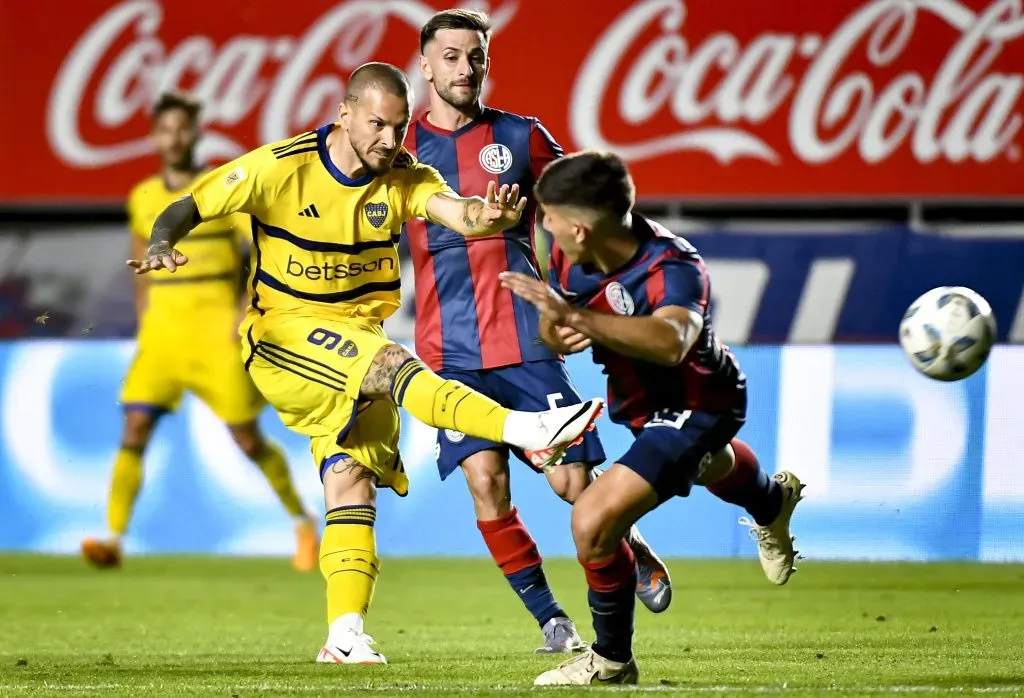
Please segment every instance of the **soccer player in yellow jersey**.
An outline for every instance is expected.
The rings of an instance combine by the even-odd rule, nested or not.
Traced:
[[[251,304],[241,328],[244,363],[257,386],[289,427],[310,437],[312,453],[320,469],[327,504],[326,527],[320,549],[320,568],[327,585],[328,638],[316,661],[324,663],[386,663],[363,628],[379,569],[374,533],[376,488],[383,485],[404,496],[409,485],[398,450],[400,405],[425,424],[516,446],[542,468],[555,464],[594,422],[603,405],[601,399],[539,413],[511,411],[457,382],[439,378],[407,350],[386,337],[381,323],[400,306],[400,284],[397,245],[404,221],[423,217],[467,236],[493,235],[517,223],[525,206],[516,187],[489,188],[486,198],[456,196],[434,168],[419,163],[401,148],[411,118],[409,82],[397,67],[370,62],[351,74],[337,123],[258,149],[200,178],[190,193],[173,203],[157,218],[145,256],[129,262],[140,273],[164,269],[173,271],[191,261],[176,245],[194,226],[240,212],[252,215],[254,242],[250,278]]]
[[[125,412],[123,436],[115,462],[108,509],[109,538],[83,540],[82,551],[88,561],[100,567],[118,566],[122,558],[121,539],[127,529],[142,479],[143,455],[159,416],[175,408],[186,389],[200,397],[227,426],[238,447],[259,467],[296,523],[298,543],[293,564],[304,572],[316,567],[318,542],[314,519],[307,514],[297,494],[281,449],[263,437],[256,421],[265,403],[246,372],[238,355],[236,329],[240,311],[239,298],[243,255],[240,243],[252,233],[249,215],[235,214],[197,227],[183,247],[192,262],[179,276],[163,272],[147,277],[138,277],[136,300],[139,322],[136,355],[127,376],[121,396]],[[132,190],[127,204],[133,256],[143,255],[154,219],[172,201],[187,193],[199,173],[192,157],[198,134],[199,103],[181,95],[163,94],[153,109],[153,141],[162,159],[162,172],[141,182]]]

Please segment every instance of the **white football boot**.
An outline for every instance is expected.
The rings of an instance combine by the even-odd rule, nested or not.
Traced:
[[[556,668],[543,673],[535,679],[534,685],[543,686],[566,685],[585,685],[638,684],[639,671],[634,657],[625,663],[612,661],[598,655],[592,648],[580,655],[562,664]]]
[[[375,642],[372,637],[365,633],[353,629],[338,633],[332,633],[327,643],[320,651],[316,659],[316,663],[335,664],[387,664],[386,658],[374,648]]]
[[[796,506],[801,499],[802,483],[795,475],[787,471],[781,471],[772,478],[779,484],[782,494],[782,504],[779,514],[773,522],[766,526],[760,526],[747,517],[740,518],[739,523],[750,528],[751,538],[757,541],[759,558],[764,574],[773,584],[784,585],[795,570],[795,560],[798,553],[793,546],[795,539],[790,533],[790,521]]]
[[[584,432],[595,429],[594,423],[603,410],[603,400],[596,398],[580,404],[538,412],[512,411],[506,419],[503,431],[503,441],[524,451],[531,463],[543,469],[557,465],[561,462],[567,449],[581,442]]]

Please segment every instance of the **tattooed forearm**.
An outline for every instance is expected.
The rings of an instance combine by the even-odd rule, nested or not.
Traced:
[[[479,203],[471,199],[465,199],[463,206],[463,214],[462,221],[468,231],[475,232],[479,226],[480,222],[480,215],[482,207]]]
[[[376,484],[377,476],[361,464],[352,458],[347,457],[338,461],[331,466],[331,472],[357,481],[367,479],[373,480]]]
[[[394,379],[402,365],[407,361],[414,358],[410,352],[400,345],[396,344],[390,344],[379,351],[361,385],[360,390],[361,397],[372,400],[388,398]]]
[[[201,220],[195,200],[191,195],[186,195],[174,201],[159,215],[154,223],[149,243],[150,248],[169,249],[173,247],[191,231]]]

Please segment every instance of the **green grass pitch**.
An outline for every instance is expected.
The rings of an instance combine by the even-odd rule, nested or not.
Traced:
[[[74,558],[4,556],[0,558],[0,696],[221,696],[225,698],[280,695],[533,695],[546,692],[532,687],[533,677],[559,660],[531,654],[541,635],[491,562],[483,560],[385,560],[368,626],[391,663],[388,667],[317,666],[312,662],[325,636],[321,578],[292,572],[284,559],[136,558],[119,571],[95,572]],[[638,609],[636,648],[642,683],[635,689],[551,690],[560,695],[587,693],[748,696],[877,695],[896,693],[935,695],[1024,695],[1024,566],[851,564],[805,561],[786,588],[768,585],[754,561],[676,561],[671,562],[675,593],[672,609],[658,617]],[[587,639],[592,639],[581,571],[572,560],[550,560],[546,568],[558,596]]]

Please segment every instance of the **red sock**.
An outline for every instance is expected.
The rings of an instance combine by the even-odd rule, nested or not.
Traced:
[[[555,599],[543,571],[541,558],[535,542],[519,517],[517,509],[513,508],[509,514],[494,520],[477,522],[478,527],[491,554],[520,600],[542,628],[554,617],[566,615]]]
[[[534,540],[519,517],[517,508],[513,507],[509,513],[497,519],[486,521],[477,521],[477,525],[492,556],[504,574],[509,575],[529,567],[541,564],[542,560]]]
[[[589,588],[595,591],[604,593],[616,591],[627,587],[631,589],[635,588],[636,582],[636,561],[633,552],[625,541],[621,541],[615,552],[603,559],[593,562],[580,561],[585,571],[586,580]]]
[[[734,438],[730,443],[735,454],[735,463],[733,469],[723,478],[707,486],[708,490],[717,496],[728,501],[729,495],[746,488],[757,479],[761,471],[758,460],[750,447],[740,440]]]
[[[774,521],[780,510],[782,502],[782,493],[777,483],[764,472],[751,448],[737,438],[730,442],[735,454],[735,464],[731,472],[722,479],[707,486],[708,491],[724,501],[743,507],[759,525],[767,525]]]

